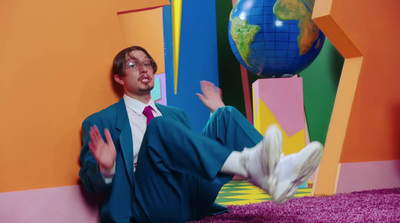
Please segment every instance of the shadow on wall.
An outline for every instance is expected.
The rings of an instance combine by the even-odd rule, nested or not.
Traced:
[[[343,56],[338,52],[334,50],[332,50],[328,53],[330,53],[329,57],[331,61],[332,62],[328,63],[329,67],[329,70],[333,71],[329,73],[332,74],[328,76],[330,76],[332,85],[337,86],[338,86],[343,68],[344,60]]]
[[[83,185],[80,179],[78,179],[78,183],[82,197],[85,201],[86,206],[95,211],[99,213],[99,220],[100,218],[100,211],[102,206],[103,200],[103,195],[100,193],[92,193],[87,191]]]
[[[89,209],[96,213],[97,211],[98,215],[98,219],[100,219],[100,214],[103,201],[103,194],[101,193],[92,193],[86,190],[81,180],[78,175],[77,184],[78,185],[79,185],[80,192],[83,199],[85,203],[88,208]],[[77,161],[79,166],[81,167],[80,160],[80,158],[79,155]],[[82,130],[79,131],[80,137],[79,135],[80,138],[82,134]],[[81,148],[83,143],[81,140]]]

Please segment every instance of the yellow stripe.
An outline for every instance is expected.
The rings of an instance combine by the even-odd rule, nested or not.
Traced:
[[[181,25],[181,18],[182,4],[182,0],[172,0],[171,6],[172,10],[173,36],[173,49],[174,69],[174,91],[176,95],[177,93],[178,78],[179,58],[180,41]]]

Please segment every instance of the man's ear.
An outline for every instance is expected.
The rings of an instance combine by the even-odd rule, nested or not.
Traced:
[[[122,85],[124,85],[124,82],[119,74],[115,74],[114,76],[114,80],[118,83]]]

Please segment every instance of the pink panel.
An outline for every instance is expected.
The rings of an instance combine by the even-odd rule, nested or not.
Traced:
[[[341,167],[338,182],[336,193],[346,193],[356,191],[400,187],[400,160],[396,160],[392,161],[380,161],[368,162],[346,163],[341,164]]]
[[[165,73],[160,73],[162,74],[156,74],[155,77],[160,78],[161,92],[161,99],[160,99],[156,101],[154,102],[156,102],[163,105],[167,105],[166,92],[166,86]]]
[[[305,119],[303,96],[302,77],[293,77],[291,78],[279,78],[261,79],[257,80],[253,86],[258,85],[258,90],[259,96],[264,103],[266,104],[289,137],[304,129]],[[256,97],[256,94],[253,96]],[[256,100],[257,103],[257,97]]]
[[[99,217],[100,197],[95,196],[85,191],[79,186],[67,186],[65,187],[61,187],[41,189],[20,191],[12,192],[0,193],[0,222],[25,223],[55,223],[53,222],[62,223],[80,222],[89,223],[99,223]]]

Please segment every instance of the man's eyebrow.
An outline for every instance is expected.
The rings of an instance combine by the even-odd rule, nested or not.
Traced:
[[[135,61],[136,62],[140,61],[135,57],[128,54],[128,58],[129,57],[126,62],[130,61],[131,60]]]
[[[131,60],[133,60],[135,62],[140,62],[139,59],[129,54],[128,53],[128,57],[131,58],[126,61],[127,62]],[[146,59],[150,60],[146,55],[144,58],[145,61]]]

